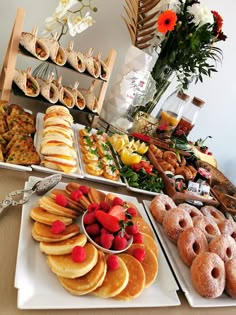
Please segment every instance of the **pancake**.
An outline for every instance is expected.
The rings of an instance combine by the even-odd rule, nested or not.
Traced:
[[[69,183],[66,187],[66,191],[69,195],[72,191],[77,190],[78,190],[81,185],[77,183],[71,182],[73,183]],[[88,209],[87,208],[91,203],[89,199],[88,200],[87,196],[83,195],[82,198],[80,198],[79,202],[84,209]]]
[[[143,245],[147,247],[151,250],[152,250],[156,257],[158,257],[158,248],[157,244],[153,238],[149,235],[145,233],[141,232],[140,232],[142,236],[143,241]]]
[[[94,202],[99,204],[101,202],[105,201],[106,195],[106,194],[96,189],[91,187],[88,194],[89,199],[91,203],[95,203]]]
[[[70,218],[53,214],[50,213],[40,207],[36,207],[32,209],[31,210],[30,215],[32,219],[38,222],[51,226],[54,221],[58,220],[62,221],[65,225],[69,225],[72,224],[72,218]]]
[[[119,294],[115,296],[116,299],[125,300],[130,300],[135,298],[139,296],[142,292],[144,288],[145,284],[145,273],[143,268],[141,264],[137,259],[130,255],[123,253],[118,255],[118,257],[122,259],[126,266],[129,272],[129,280],[127,286]]]
[[[78,212],[66,207],[61,206],[56,203],[51,197],[47,196],[44,196],[39,199],[39,206],[51,213],[53,214],[65,216],[71,218],[75,218],[78,214]]]
[[[76,201],[70,198],[69,194],[63,189],[54,189],[50,191],[50,197],[54,199],[55,201],[56,195],[60,194],[65,196],[67,200],[67,207],[77,211],[80,213],[81,211],[82,213],[84,212],[84,208],[82,206],[79,202],[80,201]]]
[[[146,246],[142,244],[133,244],[124,252],[127,254],[133,255],[133,251],[138,248],[141,248],[145,250],[145,255],[144,259],[141,263],[145,273],[145,288],[149,287],[155,280],[157,276],[158,272],[158,262],[157,258],[153,252]]]
[[[98,258],[98,251],[95,246],[90,243],[86,243],[84,247],[86,254],[86,259],[82,262],[74,262],[72,259],[71,254],[63,255],[48,255],[47,258],[47,262],[52,271],[58,276],[74,279],[75,278],[80,277],[86,274],[96,265]]]
[[[83,246],[86,244],[87,240],[87,238],[85,234],[81,233],[77,235],[68,239],[57,242],[40,242],[39,247],[42,252],[48,255],[62,255],[71,253],[74,247],[77,246]]]
[[[52,232],[51,227],[51,226],[38,222],[34,222],[32,233],[33,238],[38,241],[51,242],[56,242],[60,241],[65,240],[76,235],[80,232],[80,229],[78,225],[74,224],[67,226],[63,232],[56,234]]]
[[[129,274],[128,269],[122,259],[118,257],[119,263],[119,264],[118,268],[114,270],[108,269],[107,270],[105,278],[101,286],[96,289],[96,290],[92,291],[92,294],[99,297],[106,298],[113,297],[117,295],[124,290],[124,289],[128,283],[129,279]]]
[[[148,234],[150,236],[154,239],[154,234],[151,227],[142,217],[136,216],[137,217],[133,217],[132,220],[135,225],[136,223],[138,227],[138,231],[141,232]]]
[[[98,253],[98,259],[97,263],[88,273],[83,276],[74,279],[70,279],[58,276],[58,278],[62,286],[73,295],[84,295],[89,293],[94,290],[103,283],[107,270],[107,265],[106,263],[104,254],[100,251]]]

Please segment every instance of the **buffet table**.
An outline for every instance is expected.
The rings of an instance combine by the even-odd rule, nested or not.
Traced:
[[[14,282],[19,232],[21,221],[21,206],[6,208],[0,218],[0,244],[1,254],[0,285],[0,297],[1,313],[5,315],[12,315],[26,313],[26,311],[17,309],[17,291],[14,287]],[[78,303],[78,310],[68,310],[64,309],[58,310],[27,310],[27,314],[82,314],[109,314],[112,312],[114,315],[119,314],[142,314],[147,311],[150,314],[199,314],[203,312],[206,314],[222,314],[222,312],[229,315],[235,313],[235,307],[215,308],[191,308],[182,292],[178,290],[178,294],[181,302],[181,306],[152,308],[138,308],[128,309],[124,308],[118,309],[88,309],[80,309],[79,302]],[[32,172],[16,171],[5,169],[0,169],[0,200],[2,200],[6,194],[13,190],[22,189],[29,176],[45,177],[47,174],[34,171]],[[93,187],[117,193],[128,194],[130,193],[123,187],[114,187],[84,180],[81,179],[80,181]],[[146,195],[144,196],[132,193],[133,196],[138,198],[138,200],[147,199],[151,200],[151,197]],[[71,182],[72,180],[68,178],[63,178],[63,182]],[[104,306],[106,302],[104,299]]]

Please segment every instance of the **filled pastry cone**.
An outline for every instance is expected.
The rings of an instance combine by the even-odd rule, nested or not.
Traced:
[[[56,85],[52,82],[53,78],[52,77],[47,80],[45,80],[39,77],[36,77],[36,79],[40,87],[40,92],[43,97],[48,101],[53,104],[57,103],[59,99],[59,91]]]
[[[85,100],[86,106],[88,109],[95,113],[99,112],[98,111],[98,102],[96,97],[94,93],[94,83],[96,82],[93,82],[90,87],[89,89],[79,89],[79,90],[82,94]]]
[[[101,73],[101,67],[100,63],[97,58],[93,57],[92,55],[94,50],[91,47],[88,52],[85,56],[85,59],[86,69],[90,75],[94,77],[95,78],[99,78]]]
[[[21,33],[20,44],[21,45],[29,52],[34,56],[40,60],[44,61],[48,59],[49,57],[49,50],[47,46],[41,40],[37,38],[36,33],[37,33],[36,29],[33,29],[32,33],[24,32]]]
[[[26,68],[28,69],[24,70],[15,69],[13,80],[18,87],[23,91],[26,96],[32,97],[36,97],[38,96],[40,92],[40,88],[38,83],[35,78],[31,75],[32,68]]]
[[[80,52],[75,52],[73,49],[74,42],[72,40],[69,44],[69,46],[66,50],[67,57],[67,61],[71,67],[80,72],[81,73],[83,73],[85,71],[86,67],[84,54]]]
[[[54,38],[40,38],[41,43],[42,42],[48,47],[49,51],[49,55],[52,61],[58,65],[61,66],[65,65],[65,64],[67,60],[67,55],[65,49],[60,46],[56,38],[57,37],[57,33]]]
[[[108,80],[109,76],[110,76],[110,72],[108,67],[106,63],[101,59],[101,52],[99,52],[96,58],[97,61],[100,65],[100,78],[104,80]]]
[[[74,87],[67,87],[67,88],[71,93],[73,96],[75,100],[75,106],[76,106],[81,110],[83,110],[84,109],[86,104],[85,99],[81,92],[78,89],[78,85],[80,84],[76,81],[74,85]]]
[[[60,77],[56,80],[51,81],[56,85],[59,91],[59,99],[60,103],[64,105],[69,108],[73,108],[75,105],[75,101],[74,97],[70,91],[65,87],[62,85],[61,80],[62,82],[62,77]]]

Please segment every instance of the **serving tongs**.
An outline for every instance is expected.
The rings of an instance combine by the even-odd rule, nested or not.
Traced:
[[[54,174],[36,182],[33,186],[32,188],[24,190],[25,189],[19,190],[17,190],[13,191],[6,195],[6,197],[1,201],[0,202],[0,215],[4,209],[9,206],[16,206],[21,205],[27,202],[35,192],[38,196],[42,196],[59,183],[63,175],[59,174]]]

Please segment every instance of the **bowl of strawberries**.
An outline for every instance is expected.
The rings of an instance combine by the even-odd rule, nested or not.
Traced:
[[[104,201],[99,204],[95,203],[90,204],[89,206],[82,216],[81,225],[83,231],[87,237],[89,241],[102,251],[106,253],[113,254],[117,254],[126,251],[131,245],[133,241],[133,237],[138,231],[137,225],[133,223],[132,218],[135,214],[135,209],[127,206],[127,205],[123,200],[116,196],[111,202]]]

